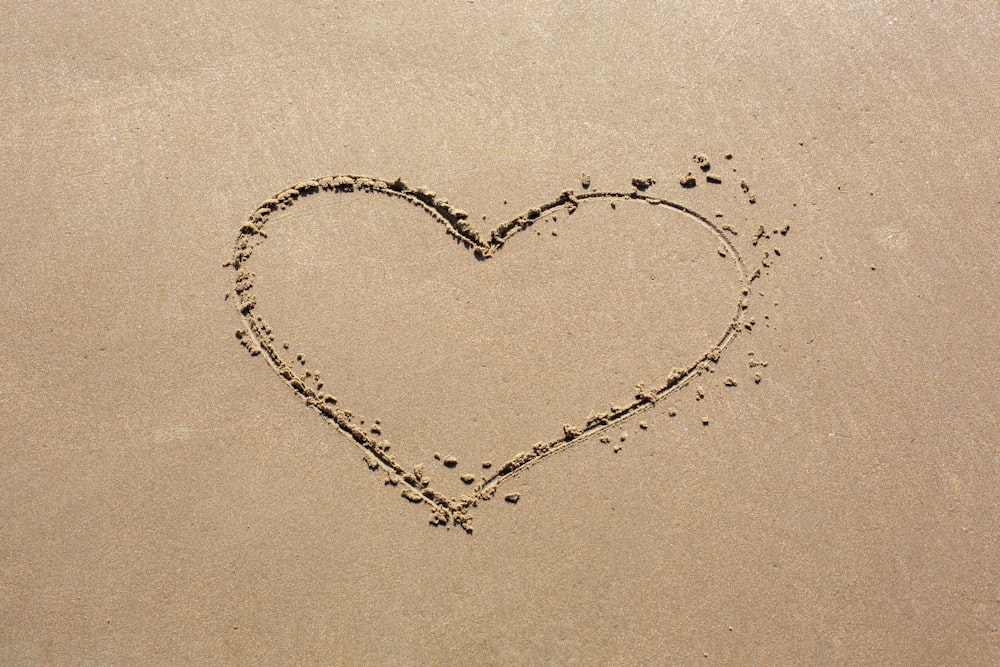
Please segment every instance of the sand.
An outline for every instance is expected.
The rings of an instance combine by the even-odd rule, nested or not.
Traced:
[[[9,9],[0,40],[3,221],[0,372],[0,664],[995,664],[1000,662],[1000,497],[998,209],[998,10],[990,4],[747,3],[729,7],[527,3],[505,6],[476,1],[434,7],[384,3],[158,7],[37,5]]]

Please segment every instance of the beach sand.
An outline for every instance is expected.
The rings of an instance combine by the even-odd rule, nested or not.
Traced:
[[[105,2],[79,7],[47,2],[9,8],[0,35],[0,214],[0,383],[0,664],[1000,664],[1000,350],[998,71],[999,10],[990,3],[743,3],[731,6],[519,3],[502,7],[477,0],[433,7],[395,3],[144,6]]]

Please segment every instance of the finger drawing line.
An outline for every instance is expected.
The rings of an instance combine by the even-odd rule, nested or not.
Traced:
[[[335,175],[298,183],[262,203],[241,226],[231,261],[226,264],[234,270],[236,302],[246,328],[236,333],[241,342],[255,357],[261,355],[298,395],[362,449],[366,463],[372,470],[383,469],[387,475],[386,484],[401,487],[401,495],[411,502],[428,504],[433,525],[456,526],[471,532],[471,509],[494,495],[501,484],[557,452],[611,428],[652,407],[718,362],[721,354],[746,325],[742,318],[748,307],[751,283],[759,276],[759,270],[750,275],[737,248],[718,225],[686,206],[639,192],[574,192],[568,189],[552,201],[531,209],[496,228],[485,239],[467,223],[468,215],[431,191],[409,186],[399,179],[391,182],[363,176]],[[571,214],[584,201],[606,201],[635,200],[680,212],[713,234],[719,242],[719,254],[731,261],[738,275],[739,293],[735,298],[733,318],[715,344],[687,367],[673,369],[657,387],[639,386],[630,404],[594,415],[578,426],[563,425],[563,437],[539,443],[498,466],[464,495],[453,497],[434,489],[425,477],[422,464],[407,468],[390,451],[389,443],[376,437],[378,430],[363,426],[361,421],[305,373],[299,371],[288,357],[287,347],[277,343],[273,330],[258,312],[252,273],[247,266],[256,248],[267,240],[266,227],[276,211],[287,209],[300,199],[325,193],[338,194],[361,192],[373,193],[404,200],[417,207],[442,226],[447,234],[470,250],[480,262],[494,257],[509,239],[547,215],[564,211]]]

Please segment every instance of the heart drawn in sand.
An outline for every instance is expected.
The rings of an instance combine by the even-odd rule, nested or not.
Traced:
[[[638,189],[628,192],[566,191],[553,200],[528,211],[497,227],[485,238],[468,223],[468,215],[430,191],[411,187],[399,180],[392,182],[366,177],[342,175],[319,178],[294,185],[261,204],[240,228],[231,264],[235,274],[236,302],[246,327],[236,334],[253,356],[262,356],[302,399],[361,448],[368,468],[386,471],[387,483],[401,488],[401,495],[411,502],[430,505],[433,525],[455,525],[471,531],[471,508],[493,496],[504,481],[577,442],[615,426],[649,408],[715,364],[742,327],[752,279],[736,247],[715,223],[685,206],[646,194]],[[571,215],[583,204],[642,202],[674,215],[714,236],[721,256],[729,262],[739,288],[732,301],[733,317],[700,355],[674,370],[664,369],[662,380],[649,388],[640,384],[629,404],[591,415],[580,425],[563,425],[562,436],[543,441],[486,470],[486,476],[473,486],[470,478],[468,493],[454,497],[434,488],[424,476],[422,465],[406,467],[400,460],[400,443],[392,445],[380,438],[378,429],[363,425],[363,421],[295,361],[302,361],[282,344],[259,309],[253,274],[248,265],[254,253],[268,238],[266,228],[277,223],[278,213],[309,197],[361,194],[387,197],[408,203],[469,251],[470,261],[492,261],[511,238],[556,213]]]

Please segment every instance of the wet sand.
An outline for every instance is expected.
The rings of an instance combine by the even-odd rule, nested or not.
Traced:
[[[501,8],[479,1],[432,9],[380,4],[159,8],[39,5],[11,10],[0,40],[3,130],[0,445],[0,662],[7,664],[990,664],[1000,661],[1000,473],[998,411],[998,140],[997,9],[932,2],[877,9],[862,3],[797,9],[773,1],[724,9],[525,5]]]

